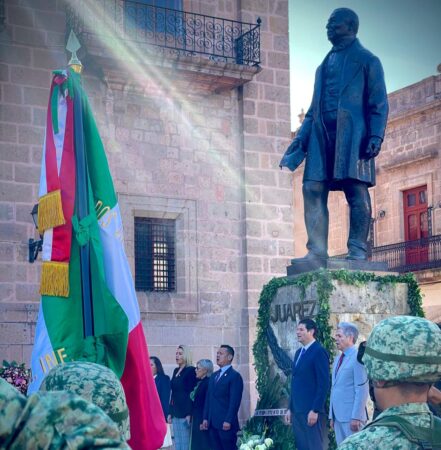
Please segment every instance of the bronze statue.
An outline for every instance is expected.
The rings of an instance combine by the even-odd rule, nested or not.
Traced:
[[[378,155],[383,140],[388,114],[388,102],[382,66],[378,58],[362,46],[356,37],[358,29],[358,16],[351,9],[339,8],[332,12],[327,24],[327,35],[333,47],[317,70],[312,103],[295,138],[286,151],[280,163],[280,167],[286,166],[293,171],[306,158],[303,181],[304,215],[308,237],[306,257],[292,260],[294,264],[298,262],[309,263],[316,267],[325,266],[328,255],[328,230],[329,220],[327,203],[329,190],[340,190],[344,192],[350,208],[350,231],[347,243],[349,260],[367,260],[367,241],[371,217],[371,204],[368,188],[375,185],[375,169],[374,158]]]

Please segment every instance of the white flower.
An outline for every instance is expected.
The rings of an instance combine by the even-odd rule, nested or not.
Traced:
[[[270,438],[266,438],[264,441],[265,444],[267,448],[271,448],[269,447],[273,446],[273,440]]]
[[[252,450],[250,446],[249,447],[248,443],[245,443],[240,446],[240,450]]]
[[[260,444],[256,446],[255,449],[256,450],[266,450],[266,448],[267,448],[265,444]]]

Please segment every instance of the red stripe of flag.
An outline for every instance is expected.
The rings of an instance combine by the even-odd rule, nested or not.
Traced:
[[[73,100],[69,97],[66,98],[67,106],[66,122],[63,146],[63,151],[59,177],[60,183],[63,213],[65,220],[65,224],[54,228],[53,231],[52,251],[51,260],[53,261],[68,262],[70,258],[70,252],[72,236],[72,224],[71,219],[74,212],[76,171],[74,147],[74,132],[73,109]]]
[[[46,176],[47,192],[49,193],[56,190],[60,188],[60,184],[59,180],[56,156],[56,149],[54,141],[52,119],[52,115],[51,100],[55,83],[53,82],[51,86],[47,114],[46,141],[45,163],[46,169]]]
[[[162,409],[157,410],[160,403],[153,376],[151,372],[149,355],[141,322],[129,333],[127,352],[124,371],[121,380],[123,385],[130,414],[130,428],[131,438],[128,443],[134,450],[157,450],[162,446],[164,437],[166,432],[166,426]]]

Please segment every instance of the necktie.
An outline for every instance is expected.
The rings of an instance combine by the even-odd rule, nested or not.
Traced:
[[[345,356],[344,353],[342,353],[339,358],[335,373],[336,376],[337,374],[339,369],[342,363],[344,356]]]
[[[306,351],[304,347],[303,346],[296,361],[296,365],[295,363],[296,367],[299,362],[301,358],[305,352]]]
[[[221,369],[216,376],[215,381],[216,384],[219,380],[222,374],[222,373]]]

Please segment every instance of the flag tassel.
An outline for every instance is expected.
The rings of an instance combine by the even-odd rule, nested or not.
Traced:
[[[61,190],[57,189],[46,194],[39,199],[38,212],[38,229],[41,234],[46,230],[52,228],[65,224],[65,220],[63,212],[61,196]]]
[[[69,297],[69,263],[48,261],[43,263],[42,269],[40,291],[41,295]]]

